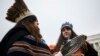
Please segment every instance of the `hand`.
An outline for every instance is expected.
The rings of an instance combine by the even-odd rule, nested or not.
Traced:
[[[54,56],[59,52],[54,52],[53,55]]]

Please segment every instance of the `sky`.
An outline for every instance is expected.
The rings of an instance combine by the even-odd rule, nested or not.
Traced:
[[[79,35],[84,34],[88,36],[96,34],[99,34],[100,32],[100,24],[99,26],[100,22],[100,0],[24,0],[26,4],[32,13],[37,16],[39,23],[40,31],[42,35],[44,40],[45,40],[48,45],[52,44],[56,44],[57,41],[60,34],[60,30],[62,23],[67,22],[65,21],[72,23],[74,27],[73,30]],[[0,41],[3,37],[9,30],[10,29],[16,24],[11,22],[10,22],[5,19],[8,8],[14,3],[14,0],[1,0],[0,3],[0,8],[1,6],[0,11]]]

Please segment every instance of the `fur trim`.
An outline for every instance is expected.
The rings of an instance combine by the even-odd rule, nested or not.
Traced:
[[[17,18],[15,20],[16,23],[20,21],[26,17],[31,16],[29,15],[34,15],[29,11],[25,11],[24,14],[22,14]]]

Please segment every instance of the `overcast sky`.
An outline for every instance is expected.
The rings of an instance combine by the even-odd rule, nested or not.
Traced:
[[[51,44],[55,44],[60,34],[60,30],[62,23],[66,22],[67,21],[73,24],[74,28],[73,28],[76,33],[80,35],[80,34],[84,34],[88,36],[96,34],[99,34],[100,32],[100,0],[24,0],[31,12],[36,15],[39,21],[39,25],[41,33],[43,37],[48,45]],[[11,29],[15,24],[10,22],[6,20],[5,19],[8,8],[14,3],[14,0],[1,0],[0,3],[0,8],[1,6],[0,11],[0,39],[4,38],[3,37],[9,29]]]

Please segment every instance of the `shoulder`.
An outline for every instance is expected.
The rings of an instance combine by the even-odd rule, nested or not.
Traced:
[[[27,31],[22,28],[12,28],[4,37],[1,41],[0,44],[0,51],[2,51],[2,53],[6,53],[11,45],[16,41],[21,38],[30,33],[27,32]]]
[[[31,55],[31,51],[30,53],[31,50],[32,52],[30,44],[26,42],[22,41],[16,41],[16,42],[12,44],[12,45],[9,49],[7,53],[8,56],[20,56],[29,55],[27,56]]]
[[[44,48],[42,48],[36,45],[34,45],[26,41],[18,41],[14,43],[10,49],[9,47],[8,55],[12,53],[13,53],[17,54],[14,52],[18,52],[24,54],[22,53],[26,53],[32,55],[37,55],[35,56],[42,55],[50,55],[52,53],[50,51]]]
[[[8,56],[33,56],[29,54],[24,52],[17,51],[15,52],[13,52],[6,55]]]

